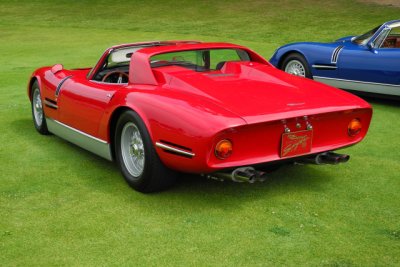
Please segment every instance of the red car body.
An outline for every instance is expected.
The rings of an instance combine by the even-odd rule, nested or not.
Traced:
[[[307,156],[337,149],[358,143],[365,137],[371,120],[372,110],[369,104],[360,98],[332,87],[306,79],[293,76],[275,68],[259,55],[245,47],[226,43],[181,42],[170,42],[137,43],[118,46],[107,49],[94,68],[66,70],[60,65],[40,68],[33,73],[28,86],[28,94],[32,101],[32,85],[37,82],[40,89],[44,115],[50,131],[109,160],[115,159],[114,136],[116,122],[121,113],[127,110],[133,110],[138,114],[146,126],[156,152],[162,163],[169,168],[180,172],[199,173],[212,173],[217,171]],[[249,60],[226,62],[222,68],[199,72],[177,65],[169,65],[155,68],[151,66],[151,58],[156,55],[183,51],[204,50],[209,49],[240,49],[248,54]],[[131,47],[139,47],[131,56],[129,68],[129,81],[125,83],[114,83],[98,81],[94,77],[104,65],[104,62],[112,51]],[[299,150],[285,156],[282,152],[282,137],[285,132],[298,132],[308,130],[312,131],[312,143],[310,149],[303,151]],[[225,159],[218,158],[215,153],[216,144],[222,140],[230,140],[232,144],[232,154]],[[349,123],[356,118],[362,125],[361,130],[354,136],[349,135]]]

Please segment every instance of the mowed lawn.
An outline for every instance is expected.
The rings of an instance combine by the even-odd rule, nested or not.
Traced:
[[[374,107],[373,121],[366,139],[356,146],[341,151],[351,155],[350,163],[337,166],[286,166],[271,174],[269,179],[261,184],[222,183],[191,175],[184,175],[174,188],[161,193],[146,195],[130,190],[114,164],[91,154],[54,136],[40,136],[33,127],[26,87],[30,73],[38,67],[61,63],[67,68],[93,66],[106,48],[115,44],[148,40],[186,39],[232,42],[248,46],[269,59],[276,48],[288,42],[303,41],[331,41],[340,37],[365,32],[385,21],[399,18],[400,8],[360,3],[348,0],[300,1],[85,1],[22,1],[0,0],[0,261],[0,266],[96,266],[100,265],[131,266],[400,266],[400,102],[369,99]]]

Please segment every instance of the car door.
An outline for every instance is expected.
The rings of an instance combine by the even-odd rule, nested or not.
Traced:
[[[366,45],[359,45],[351,43],[345,46],[338,59],[338,78],[343,80],[342,88],[394,95],[400,95],[400,34],[394,33],[392,29],[388,28],[381,31],[380,35],[372,41]],[[392,40],[389,46],[388,39]]]
[[[365,46],[359,46],[357,47],[350,47],[343,49],[338,60],[339,78],[349,80],[367,82],[375,83],[394,84],[400,85],[400,48],[386,48],[370,49]]]
[[[65,81],[58,94],[58,118],[61,123],[92,136],[97,137],[99,128],[100,121],[108,104],[111,100],[115,92],[127,84],[119,84],[105,83],[89,80],[84,77],[72,77]]]

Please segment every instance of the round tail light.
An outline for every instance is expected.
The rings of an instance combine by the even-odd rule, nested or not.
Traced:
[[[353,137],[360,133],[361,129],[362,129],[362,125],[359,119],[354,119],[352,120],[351,120],[348,126],[348,135],[352,137]]]
[[[232,155],[232,142],[228,140],[225,139],[218,142],[215,148],[215,156],[220,159],[225,159]]]

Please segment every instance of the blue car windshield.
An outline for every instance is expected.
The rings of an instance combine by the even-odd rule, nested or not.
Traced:
[[[366,45],[372,37],[380,27],[382,25],[380,25],[364,34],[358,36],[352,40],[352,42],[358,44],[362,45]]]

